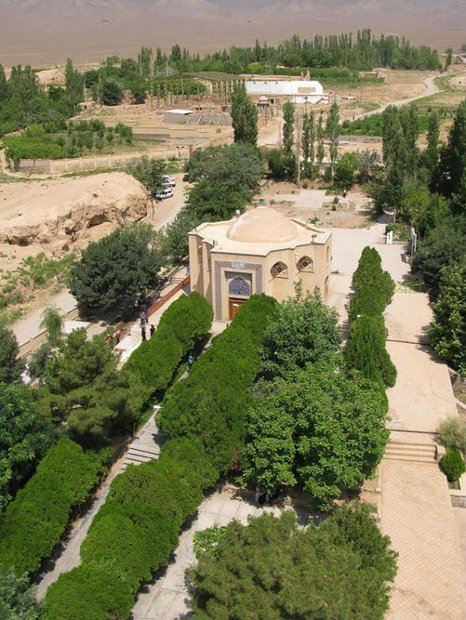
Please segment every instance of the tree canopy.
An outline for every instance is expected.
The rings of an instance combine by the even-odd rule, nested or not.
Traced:
[[[251,620],[292,618],[296,620],[350,618],[357,620],[383,619],[389,605],[389,587],[396,574],[396,555],[390,547],[389,539],[381,534],[366,508],[345,506],[336,511],[318,527],[310,525],[303,529],[299,528],[293,512],[285,512],[278,518],[268,514],[250,520],[247,526],[233,520],[218,538],[214,557],[208,554],[201,555],[198,565],[191,570],[192,594],[191,603],[195,619],[246,618]]]
[[[24,484],[34,471],[36,465],[56,439],[58,434],[53,425],[36,412],[31,390],[23,386],[0,384],[0,512],[4,509],[19,488]]]
[[[231,112],[234,134],[234,138],[235,142],[243,142],[255,146],[257,142],[257,119],[258,115],[256,106],[249,97],[246,92],[245,85],[242,83],[235,85],[231,98]]]
[[[315,362],[326,356],[336,353],[340,349],[341,337],[337,311],[324,304],[318,291],[304,295],[298,287],[296,296],[287,300],[278,306],[277,316],[274,321],[270,323],[264,335],[263,348],[264,372],[268,377],[285,374],[297,366],[302,368],[309,362]]]
[[[41,616],[41,606],[36,599],[34,589],[29,585],[29,581],[26,576],[18,577],[13,570],[4,568],[0,566],[0,617],[3,620],[40,620]]]
[[[85,445],[98,443],[116,433],[131,428],[140,413],[144,397],[140,386],[135,378],[124,372],[116,371],[117,357],[101,335],[88,340],[84,329],[79,329],[72,332],[60,345],[58,350],[46,364],[44,384],[38,391],[38,407],[43,415],[59,424],[64,422],[74,437]]]
[[[0,382],[9,383],[20,381],[21,374],[24,368],[24,363],[18,358],[19,348],[16,338],[12,331],[0,324]]]
[[[385,424],[388,407],[386,396],[374,382],[366,379],[358,372],[347,371],[339,358],[323,361],[289,373],[286,378],[264,385],[247,413],[247,437],[242,459],[244,480],[251,481],[270,492],[282,485],[292,485],[294,480],[299,478],[317,506],[326,509],[341,493],[341,489],[360,485],[364,479],[372,474],[382,457],[388,436]]]
[[[72,267],[69,278],[69,289],[86,311],[118,311],[125,315],[133,308],[135,299],[157,284],[159,280],[158,274],[163,262],[159,246],[159,238],[157,232],[149,225],[138,223],[115,231],[99,241],[91,243],[83,252],[80,260]]]

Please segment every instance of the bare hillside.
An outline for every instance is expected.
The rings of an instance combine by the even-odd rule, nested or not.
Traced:
[[[234,0],[112,0],[1,0],[0,5],[0,62],[7,64],[19,62],[37,64],[61,62],[68,56],[72,56],[79,62],[97,61],[109,53],[124,55],[134,54],[142,44],[167,48],[176,42],[192,50],[202,52],[211,51],[235,44],[252,44],[256,38],[275,43],[295,33],[311,37],[317,33],[332,33],[370,27],[377,32],[393,32],[410,37],[414,42],[430,44],[442,50],[449,46],[464,43],[466,28],[466,13],[463,0]]]

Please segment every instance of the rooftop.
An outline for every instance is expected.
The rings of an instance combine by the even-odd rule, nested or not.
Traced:
[[[243,214],[228,221],[209,223],[203,223],[190,233],[199,235],[205,241],[214,247],[211,252],[265,256],[272,251],[284,249],[291,249],[312,243],[321,245],[326,243],[331,233],[296,219],[290,219],[270,207],[260,206],[249,210]]]

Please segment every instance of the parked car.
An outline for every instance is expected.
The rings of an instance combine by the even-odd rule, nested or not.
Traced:
[[[176,181],[174,177],[170,175],[164,175],[162,178],[162,184],[167,187],[175,187],[176,185]]]
[[[155,197],[157,200],[161,200],[173,197],[174,193],[171,187],[165,187],[165,188],[156,193]]]

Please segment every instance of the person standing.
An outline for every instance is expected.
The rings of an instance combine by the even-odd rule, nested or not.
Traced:
[[[147,338],[146,332],[146,328],[145,323],[141,328],[141,335],[142,341],[145,341]]]
[[[155,332],[155,326],[152,324],[151,323],[149,328],[150,332],[150,337],[152,337]]]

